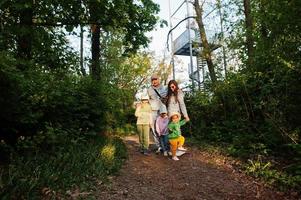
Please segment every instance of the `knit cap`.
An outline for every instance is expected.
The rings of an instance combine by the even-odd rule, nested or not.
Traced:
[[[160,114],[167,113],[167,110],[165,105],[161,105],[159,112]]]

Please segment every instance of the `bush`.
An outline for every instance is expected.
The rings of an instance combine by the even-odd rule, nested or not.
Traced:
[[[287,178],[288,183],[296,188],[300,188],[300,168],[296,167],[300,164],[298,149],[298,143],[300,143],[300,123],[297,119],[301,112],[301,106],[300,98],[295,95],[300,93],[301,78],[294,73],[290,69],[278,67],[277,70],[266,73],[259,72],[228,74],[227,80],[218,83],[214,88],[213,92],[200,92],[190,97],[186,100],[189,113],[191,117],[192,127],[191,134],[202,143],[206,142],[210,144],[221,146],[226,150],[228,154],[234,156],[247,160],[262,156],[268,159],[281,161],[286,160],[282,165],[285,170],[273,173],[279,181],[273,181],[274,183],[285,184],[286,182],[281,180]],[[277,170],[277,166],[272,165],[265,169],[269,171]],[[276,176],[278,172],[283,175]],[[254,162],[252,166],[257,166]]]
[[[119,169],[126,154],[125,147],[121,140],[107,138],[99,136],[110,128],[112,132],[126,124],[131,117],[132,110],[123,103],[122,98],[124,92],[109,83],[103,83],[93,80],[89,77],[80,77],[65,69],[47,70],[37,64],[21,63],[26,66],[23,71],[17,69],[18,61],[0,51],[0,106],[1,110],[0,117],[0,183],[1,197],[5,199],[22,199],[26,198],[39,199],[43,195],[50,195],[54,196],[65,195],[67,190],[71,190],[78,186],[82,189],[94,188],[92,182],[98,179],[104,180],[107,175],[115,172]],[[132,130],[132,126],[127,125],[126,130]]]
[[[49,128],[47,132],[37,134],[31,139],[18,140],[17,150],[11,152],[11,161],[7,167],[7,171],[1,170],[0,179],[1,199],[41,199],[42,196],[65,196],[71,191],[78,187],[80,190],[89,191],[95,189],[98,181],[105,181],[107,176],[118,171],[126,157],[126,150],[125,146],[121,140],[116,138],[107,138],[99,136],[72,137],[73,134],[63,130],[53,128]],[[44,150],[46,145],[49,151]],[[39,144],[40,148],[33,146]],[[51,137],[56,137],[55,140]]]

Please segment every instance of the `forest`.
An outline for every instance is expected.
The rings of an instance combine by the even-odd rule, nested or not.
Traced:
[[[0,5],[0,194],[1,199],[40,199],[47,194],[55,198],[66,198],[71,191],[78,187],[81,191],[97,189],[97,183],[105,180],[111,175],[117,173],[128,157],[126,147],[121,138],[136,132],[134,109],[135,94],[143,87],[148,84],[151,74],[155,72],[166,79],[170,74],[170,64],[163,60],[156,64],[153,54],[145,50],[151,39],[145,35],[158,26],[166,26],[167,22],[157,17],[161,7],[152,0],[131,1],[121,0],[108,1],[100,0],[75,1],[41,0],[1,0]],[[246,173],[284,192],[301,191],[301,17],[301,0],[223,0],[211,1],[213,6],[223,8],[223,16],[225,33],[218,33],[218,38],[223,38],[228,66],[232,66],[224,73],[221,52],[211,52],[206,37],[206,23],[202,20],[206,11],[203,1],[193,0],[193,4],[204,50],[202,54],[208,66],[208,71],[203,89],[191,92],[185,99],[191,122],[185,126],[189,131],[185,133],[190,144],[210,152],[216,152],[243,161],[239,167]],[[76,50],[71,45],[70,36],[79,38],[82,47],[84,33],[88,35],[89,45],[89,56],[84,54],[84,49]]]

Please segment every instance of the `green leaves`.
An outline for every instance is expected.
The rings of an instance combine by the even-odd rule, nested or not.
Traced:
[[[96,189],[97,182],[106,180],[107,176],[116,172],[121,166],[126,156],[126,150],[125,146],[120,139],[114,138],[108,138],[97,136],[88,138],[78,137],[72,137],[73,134],[56,128],[50,128],[44,134],[43,142],[41,148],[24,148],[24,141],[20,141],[18,145],[20,152],[26,152],[26,157],[17,152],[13,151],[11,155],[12,159],[10,165],[8,166],[9,176],[8,180],[1,179],[4,177],[3,171],[0,171],[0,180],[5,182],[0,183],[0,197],[8,199],[18,199],[26,197],[33,199],[39,199],[47,197],[52,198],[60,197],[69,198],[70,190],[78,189],[84,191],[92,191]],[[33,137],[35,141],[41,142],[42,135]],[[104,153],[99,156],[99,150]],[[56,136],[55,140],[51,137]]]

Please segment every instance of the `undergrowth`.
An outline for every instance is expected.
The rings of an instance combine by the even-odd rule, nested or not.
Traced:
[[[1,199],[39,199],[46,196],[52,199],[59,197],[65,197],[71,194],[73,190],[86,191],[90,191],[95,190],[98,183],[106,181],[107,176],[117,172],[127,155],[125,146],[121,139],[116,138],[112,138],[96,135],[87,135],[79,137],[68,136],[68,132],[61,130],[55,130],[51,129],[46,133],[36,135],[34,139],[20,139],[15,149],[11,148],[1,141],[1,148],[10,153],[10,163],[1,165],[0,178],[0,195]],[[60,131],[59,135],[50,132]],[[53,141],[50,136],[57,137]]]
[[[215,143],[211,141],[201,140],[200,138],[190,137],[191,138],[186,138],[189,145],[196,146],[202,150],[207,152],[213,155],[221,155],[227,157],[231,160],[236,160],[235,165],[242,170],[247,174],[264,181],[265,183],[278,189],[285,192],[292,192],[301,190],[301,166],[296,164],[288,164],[282,162],[281,158],[273,156],[264,155],[260,155],[259,152],[252,154],[251,150],[247,152],[245,149],[241,149],[225,143]],[[249,153],[249,157],[247,159],[245,155],[247,153]],[[261,153],[265,152],[263,149]],[[298,160],[295,162],[298,163]]]

